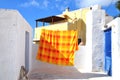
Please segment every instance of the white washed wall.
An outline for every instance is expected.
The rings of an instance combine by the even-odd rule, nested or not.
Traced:
[[[86,39],[87,37],[87,42],[88,42],[86,46],[89,48],[86,48],[87,52],[87,54],[88,54],[90,58],[89,57],[88,62],[90,59],[91,63],[89,61],[88,63],[92,64],[89,66],[92,66],[92,69],[90,70],[95,71],[102,71],[104,66],[103,67],[104,57],[104,40],[103,42],[104,38],[104,34],[102,30],[101,30],[102,28],[105,24],[105,11],[100,9],[95,9],[97,10],[91,10],[91,11],[87,13],[87,19],[86,17],[87,21],[86,19],[87,24],[86,22],[87,30],[87,34]]]
[[[102,70],[103,68],[103,44],[104,46],[103,41],[103,31],[101,29],[103,25],[104,27],[105,23],[105,11],[103,10],[90,10],[92,11],[88,12],[87,16],[86,33],[86,45],[84,46],[79,46],[80,49],[79,50],[75,52],[75,66],[71,67],[65,66],[60,66],[47,63],[41,62],[42,61],[37,61],[36,58],[38,47],[38,45],[37,44],[33,44],[33,50],[31,55],[32,57],[31,65],[32,64],[31,70],[31,74],[37,73],[42,74],[48,74],[52,75],[53,74],[60,75],[64,75],[64,76],[68,74],[72,74],[68,77],[74,76],[73,73],[77,72],[79,73],[83,71],[85,72],[98,71]],[[96,16],[93,15],[98,15]]]
[[[28,31],[30,34],[30,42],[29,40],[30,46],[29,51],[31,54],[32,35],[32,30],[30,26],[25,20],[19,13],[19,12],[15,10],[1,9],[0,10],[0,56],[1,54],[0,59],[0,70],[1,68],[0,75],[0,80],[17,80],[19,76],[20,68],[22,65],[25,66],[25,31]]]
[[[52,74],[55,73],[59,74],[63,74],[63,75],[67,73],[76,71],[80,72],[82,71],[87,72],[91,72],[92,70],[92,50],[91,52],[92,48],[92,42],[91,44],[92,40],[92,37],[91,38],[90,34],[92,35],[92,32],[90,31],[93,31],[88,29],[90,28],[87,28],[87,39],[91,39],[86,41],[86,46],[79,46],[80,49],[79,50],[75,52],[75,66],[71,67],[65,66],[61,66],[53,65],[48,63],[44,63],[40,61],[37,61],[35,58],[37,54],[38,45],[36,44],[33,45],[32,60],[32,62],[31,60],[32,66],[31,73],[42,73],[40,74],[48,73]],[[60,26],[59,28],[61,28]]]
[[[112,28],[112,74],[113,80],[119,80],[120,78],[120,73],[119,75],[120,71],[120,18],[119,17],[113,20],[109,23],[108,22],[107,26]]]

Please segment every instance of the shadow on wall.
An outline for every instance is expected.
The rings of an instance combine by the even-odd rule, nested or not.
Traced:
[[[82,41],[81,42],[80,44],[82,45],[86,45],[86,26],[85,22],[81,19],[79,19],[73,22],[68,24],[69,28],[68,26],[68,30],[77,30],[78,32],[78,39]]]

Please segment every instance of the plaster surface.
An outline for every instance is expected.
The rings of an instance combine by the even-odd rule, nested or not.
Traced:
[[[25,31],[28,31],[30,35],[29,40],[30,48],[29,46],[29,51],[31,54],[32,46],[31,48],[32,38],[32,30],[30,26],[27,22],[21,15],[18,11],[14,10],[2,9],[0,9],[0,56],[1,54],[0,59],[0,70],[1,68],[0,75],[0,80],[16,80],[18,79],[21,66],[25,66]]]

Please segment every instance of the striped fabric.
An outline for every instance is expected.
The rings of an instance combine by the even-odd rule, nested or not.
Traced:
[[[40,44],[38,49],[37,58],[36,56],[37,60],[41,60],[41,61],[50,63],[59,65],[63,65],[70,66],[74,65],[74,54],[75,50],[78,50],[78,44],[77,31],[72,30],[68,31],[59,31],[47,30],[43,29],[40,37]]]

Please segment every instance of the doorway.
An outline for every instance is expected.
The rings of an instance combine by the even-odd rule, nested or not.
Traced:
[[[26,31],[25,34],[25,68],[28,73],[29,70],[29,32]]]
[[[105,56],[104,59],[104,65],[105,73],[106,71],[109,76],[112,76],[112,62],[111,49],[111,29],[111,28],[104,31],[105,37],[105,43],[104,56]]]

